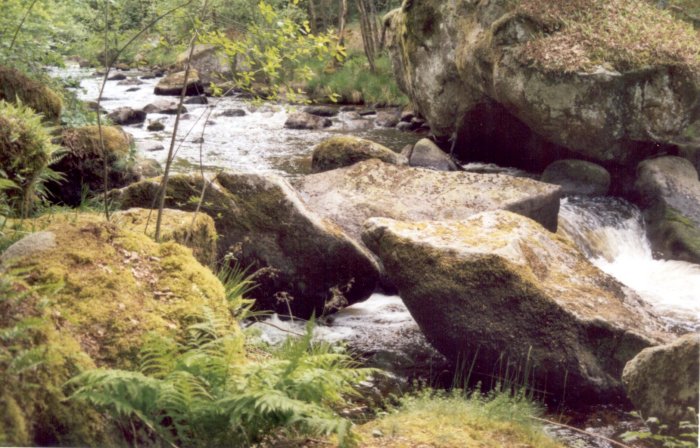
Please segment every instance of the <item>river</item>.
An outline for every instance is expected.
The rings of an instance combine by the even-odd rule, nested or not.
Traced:
[[[188,112],[181,124],[174,166],[175,171],[190,171],[202,163],[205,169],[231,169],[256,172],[271,172],[285,176],[296,176],[309,172],[311,152],[314,145],[326,138],[340,134],[350,134],[376,141],[397,151],[419,139],[418,135],[377,127],[371,119],[360,119],[351,111],[339,112],[330,128],[318,131],[288,130],[283,126],[288,114],[295,107],[266,104],[255,105],[235,97],[210,99],[210,105],[187,105]],[[683,262],[654,259],[650,245],[646,238],[640,212],[636,207],[619,198],[575,198],[563,198],[560,216],[560,231],[568,234],[595,265],[638,293],[667,322],[670,329],[681,331],[700,331],[700,265]],[[376,294],[366,301],[349,307],[316,326],[317,337],[329,341],[343,341],[366,356],[370,364],[394,371],[406,381],[413,377],[436,377],[448,371],[449,367],[444,358],[430,347],[399,297]],[[120,85],[118,81],[107,81],[102,106],[108,111],[127,106],[138,109],[156,101],[171,98],[153,95],[154,80],[145,80],[139,85]],[[146,121],[160,121],[166,126],[163,131],[151,132],[143,125],[125,127],[134,136],[139,155],[165,162],[166,149],[148,151],[155,147],[168,146],[174,123],[173,115],[149,114]],[[620,411],[605,409],[590,414],[577,423],[593,433],[611,436],[619,433],[629,426],[630,419],[620,419]],[[56,75],[80,80],[79,98],[88,101],[96,100],[101,79],[88,71],[74,67],[55,71]],[[262,339],[273,344],[292,332],[303,331],[303,322],[291,322],[274,316],[266,323],[256,323]],[[570,446],[606,448],[611,445],[552,426],[547,429]],[[218,115],[229,109],[243,109],[247,114],[238,118]],[[613,424],[598,415],[602,412],[616,414]],[[484,170],[479,165],[468,165],[467,169]],[[517,175],[518,171],[504,170]]]

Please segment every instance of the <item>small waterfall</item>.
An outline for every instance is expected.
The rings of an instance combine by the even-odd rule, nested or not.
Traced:
[[[592,198],[572,197],[562,200],[559,218],[560,231],[571,237],[592,262],[598,267],[635,291],[655,308],[657,312],[674,326],[696,331],[700,330],[700,265],[681,261],[654,259],[650,244],[646,237],[643,219],[639,210],[633,205],[619,198],[607,197]]]

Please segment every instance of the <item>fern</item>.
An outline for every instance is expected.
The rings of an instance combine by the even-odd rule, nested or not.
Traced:
[[[246,446],[260,442],[271,434],[336,435],[341,446],[350,446],[354,440],[350,423],[335,412],[334,407],[342,406],[357,384],[376,371],[358,368],[348,355],[334,352],[330,345],[312,343],[313,322],[308,325],[305,337],[289,341],[267,359],[258,363],[245,362],[240,355],[241,334],[228,332],[226,325],[204,309],[201,321],[189,327],[189,339],[183,343],[156,336],[149,338],[141,350],[141,372],[114,370],[96,370],[83,373],[69,382],[68,387],[73,389],[72,399],[87,401],[122,420],[137,418],[155,434],[171,444],[187,446]]]

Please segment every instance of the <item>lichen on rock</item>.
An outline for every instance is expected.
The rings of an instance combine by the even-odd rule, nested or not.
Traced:
[[[13,103],[19,100],[24,104],[43,116],[47,120],[57,123],[60,118],[61,112],[63,106],[61,97],[45,85],[32,79],[23,73],[16,69],[0,65],[0,99]]]

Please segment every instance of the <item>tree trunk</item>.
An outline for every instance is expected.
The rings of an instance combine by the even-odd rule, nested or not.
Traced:
[[[360,24],[364,50],[370,66],[371,72],[375,71],[375,53],[376,46],[373,33],[368,6],[366,0],[356,0],[357,7],[360,14]]]
[[[318,30],[317,27],[318,24],[316,10],[314,2],[314,0],[308,0],[308,9],[311,33],[316,34]]]
[[[347,0],[340,0],[339,24],[338,33],[338,37],[339,45],[344,45],[345,33],[346,21],[348,9],[347,6]]]

